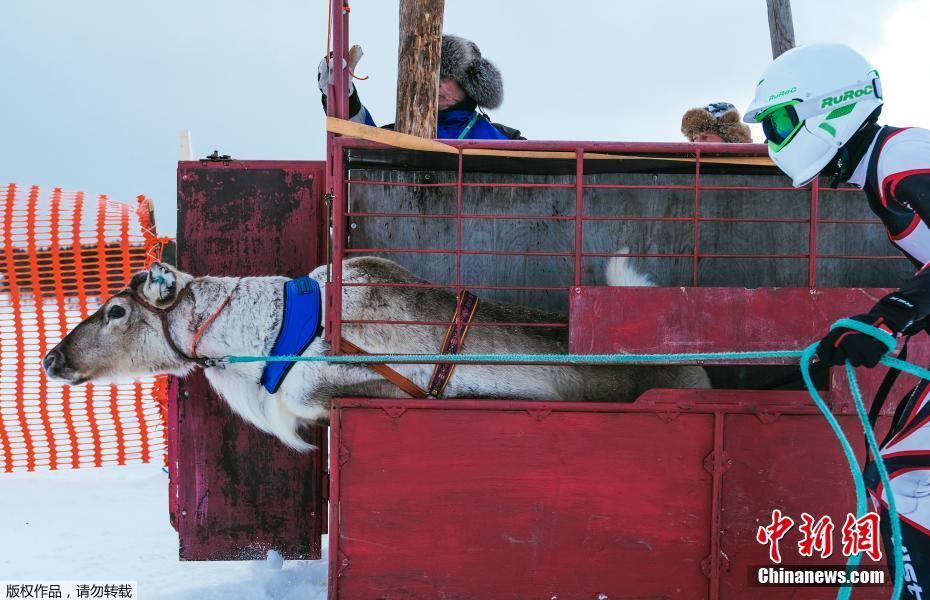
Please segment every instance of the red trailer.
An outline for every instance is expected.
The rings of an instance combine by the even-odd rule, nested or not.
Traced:
[[[632,404],[455,400],[344,399],[336,401],[330,429],[330,598],[825,598],[836,589],[755,587],[752,567],[769,565],[768,546],[756,542],[757,528],[769,524],[776,508],[799,522],[801,513],[831,517],[838,531],[856,503],[850,470],[836,439],[798,379],[779,389],[765,389],[798,367],[774,360],[731,360],[708,366],[715,390],[649,390]],[[334,141],[333,266],[327,328],[335,347],[342,322],[340,303],[342,258],[373,254],[393,258],[440,287],[550,308],[568,306],[568,320],[536,325],[567,328],[571,354],[725,352],[803,349],[836,320],[872,304],[908,267],[888,253],[840,253],[846,245],[881,248],[880,226],[853,190],[793,189],[772,166],[759,166],[764,147],[570,142],[454,143],[455,155],[428,154],[342,137]],[[834,369],[817,384],[862,457],[862,437],[843,370]],[[660,288],[603,287],[599,270],[608,256],[632,256],[659,278]],[[795,534],[781,542],[787,565],[844,565],[839,549],[829,559],[800,557]],[[630,249],[604,251],[605,224],[627,233]],[[876,391],[880,372],[868,371],[860,382],[866,396]],[[855,598],[887,597],[889,588],[860,588]],[[737,239],[724,234],[745,226],[755,234]],[[421,322],[370,319],[400,328]],[[930,348],[920,344],[916,361],[930,359]],[[484,148],[524,155],[484,155]]]
[[[861,311],[910,269],[904,260],[889,254],[883,230],[856,189],[792,188],[756,145],[445,141],[432,152],[330,133],[324,188],[318,165],[278,164],[273,177],[288,182],[273,199],[254,181],[256,164],[182,164],[179,177],[181,266],[197,271],[302,273],[330,257],[326,336],[340,353],[342,259],[361,254],[390,257],[436,286],[567,314],[541,326],[565,329],[571,353],[661,353],[800,349],[822,334],[835,319]],[[609,598],[827,598],[836,589],[756,587],[752,567],[769,565],[768,548],[755,539],[776,508],[798,521],[802,512],[831,516],[838,529],[855,504],[850,470],[831,431],[785,360],[733,360],[708,366],[713,390],[651,390],[630,404],[472,399],[440,400],[345,398],[334,402],[329,439],[329,598]],[[187,380],[173,406],[173,513],[182,541],[182,559],[245,557],[276,546],[292,557],[315,557],[323,524],[317,519],[326,489],[319,477],[320,455],[297,456],[239,422],[214,400],[201,380]],[[862,456],[861,438],[843,374],[833,369],[815,382]],[[656,280],[657,288],[604,287],[605,262],[624,255]],[[801,557],[794,532],[781,542],[787,565],[844,564],[838,549],[829,559]],[[337,55],[346,53],[348,14],[335,2],[334,39]],[[884,598],[889,588],[858,588],[854,598]],[[329,105],[334,116],[345,116],[345,97],[336,91]],[[866,398],[876,390],[878,372],[868,372],[861,381]],[[911,349],[916,363],[930,358],[926,344]],[[269,226],[265,221],[269,208],[284,210]],[[218,211],[232,197],[238,212]],[[342,88],[344,73],[336,70],[336,88]],[[372,321],[404,328],[404,321]],[[222,172],[225,187],[211,181]],[[909,384],[902,378],[892,396]]]

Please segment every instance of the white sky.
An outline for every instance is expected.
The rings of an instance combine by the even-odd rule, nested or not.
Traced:
[[[262,0],[165,0],[142,2],[119,0],[6,0],[0,3],[0,180],[100,193],[126,201],[141,193],[154,198],[161,232],[173,233],[179,131],[190,129],[196,158],[217,150],[241,159],[319,159],[324,157],[324,122],[315,80],[326,37],[327,1]],[[680,116],[687,108],[725,99],[744,109],[761,72],[771,60],[764,0],[664,1],[446,0],[445,31],[473,39],[503,73],[506,100],[493,119],[519,129],[530,139],[679,141]],[[882,120],[893,125],[930,125],[927,112],[930,0],[792,0],[797,42],[839,41],[856,47],[879,68],[887,101]],[[355,0],[352,5],[350,38],[366,50],[357,72],[371,77],[357,86],[379,125],[393,121],[397,46],[397,1]]]

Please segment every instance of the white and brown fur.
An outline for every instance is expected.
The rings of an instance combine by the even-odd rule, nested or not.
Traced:
[[[196,277],[156,263],[147,271],[136,275],[130,285],[138,295],[155,307],[170,306],[185,285],[192,288],[168,314],[169,329],[178,347],[188,352],[196,330],[230,298],[196,346],[199,356],[267,355],[275,343],[282,315],[284,277]],[[301,362],[294,365],[279,391],[271,395],[259,384],[264,364],[256,361],[206,369],[206,378],[237,414],[294,449],[305,450],[311,447],[299,436],[302,425],[328,420],[330,398],[342,396],[405,397],[404,393],[364,365]],[[159,374],[187,375],[197,365],[177,355],[166,340],[158,316],[138,304],[131,294],[117,294],[71,332],[45,358],[48,376],[74,384]],[[498,398],[630,402],[649,388],[710,387],[703,368],[688,366],[507,366],[458,365],[444,395],[451,398]],[[454,311],[456,296],[448,290],[416,287],[362,286],[344,288],[343,319],[446,322]],[[510,326],[472,326],[464,346],[465,353],[566,354],[566,329]],[[344,324],[343,337],[371,353],[436,353],[446,327],[408,325]],[[424,283],[398,264],[376,257],[359,257],[342,263],[345,283]],[[517,305],[482,300],[474,322],[541,323],[565,318]],[[611,285],[651,285],[648,280],[631,269],[626,258],[611,261],[606,274]],[[396,365],[398,372],[425,388],[433,365]],[[318,337],[305,351],[305,355],[324,355],[330,345]],[[321,266],[310,274],[326,292],[326,268]]]

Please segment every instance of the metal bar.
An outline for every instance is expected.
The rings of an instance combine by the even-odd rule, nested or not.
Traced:
[[[362,186],[375,186],[398,187],[429,188],[454,187],[458,184],[454,182],[436,183],[408,182],[372,180],[360,180],[348,179],[346,183]]]
[[[693,185],[675,185],[671,184],[659,185],[633,184],[595,184],[589,183],[582,186],[586,189],[651,189],[674,190],[689,190],[693,189]]]
[[[786,259],[805,260],[809,257],[807,253],[799,254],[719,254],[705,254],[700,254],[700,258],[705,259],[744,259],[748,258],[763,259]]]
[[[331,0],[331,12],[333,20],[333,55],[330,66],[333,77],[333,85],[327,101],[327,105],[333,104],[333,111],[332,116],[342,119],[348,119],[348,83],[346,69],[343,61],[347,58],[348,48],[348,13],[344,11],[344,3],[340,0]]]
[[[456,289],[455,283],[450,284],[406,283],[361,282],[345,283],[344,281],[343,288],[354,287],[405,287],[425,289]],[[492,290],[536,291],[566,291],[570,289],[569,287],[518,286],[501,286],[474,284],[463,283],[461,287],[473,290],[481,289]]]
[[[685,221],[692,222],[696,220],[700,222],[725,222],[758,223],[801,224],[806,224],[809,219],[779,218],[755,217],[699,217],[696,219],[692,216],[675,217],[647,216],[642,217],[638,216],[599,216],[597,217],[585,217],[584,220],[599,221],[653,221],[657,222],[664,221]]]
[[[808,267],[809,271],[808,286],[812,288],[816,285],[817,238],[818,216],[818,204],[819,178],[815,177],[811,184],[810,196],[809,239],[809,247],[808,252],[809,256]]]
[[[522,215],[462,213],[461,218],[465,220],[527,220],[550,221],[573,221],[576,217],[569,215],[546,216],[542,215]],[[744,217],[707,217],[701,216],[697,220],[703,222],[773,223],[786,224],[808,224],[810,219],[804,218]],[[450,213],[421,214],[413,213],[365,212],[348,212],[345,216],[355,218],[411,218],[434,219],[458,219],[459,215]],[[690,216],[675,217],[663,216],[582,216],[583,221],[642,221],[655,222],[694,221],[694,217]],[[865,225],[881,224],[879,220],[821,220],[817,223]],[[688,187],[693,190],[693,185]]]
[[[346,248],[345,252],[349,254],[382,253],[437,254],[454,254],[459,253],[467,255],[519,256],[559,256],[570,257],[576,254],[573,252],[549,252],[497,251],[442,249],[391,248],[390,248]]]
[[[455,290],[457,294],[461,291],[461,270],[463,233],[462,226],[463,202],[462,198],[463,192],[462,186],[463,180],[463,155],[460,149],[457,159],[456,216],[456,243],[455,266]]]
[[[336,598],[338,572],[340,567],[339,560],[340,516],[341,469],[339,448],[342,441],[341,423],[342,407],[333,406],[330,416],[329,451],[329,514],[328,525],[329,543],[328,582],[329,598]]]
[[[724,414],[720,412],[714,412],[714,434],[711,513],[710,517],[710,592],[709,596],[711,600],[717,600],[719,596],[720,567],[719,563],[720,555],[720,516],[722,489],[722,478],[724,467],[723,461],[724,451]]]
[[[675,190],[689,190],[693,189],[693,185],[673,185],[669,184],[663,185],[631,184],[586,184],[585,189],[652,189]],[[770,187],[762,186],[758,187],[748,186],[703,186],[703,190],[726,191],[790,191],[794,192],[803,191],[792,187]]]
[[[699,222],[725,222],[748,223],[766,223],[789,224],[806,224],[809,219],[797,218],[781,218],[759,217],[703,217],[699,216],[696,220]]]
[[[860,225],[882,225],[881,221],[876,219],[819,219],[816,221],[820,224],[837,224]]]
[[[575,221],[574,242],[574,286],[581,286],[583,243],[583,216],[584,208],[583,204],[584,176],[584,150],[579,147],[575,149],[576,163],[575,177],[576,199],[575,212],[574,217]]]
[[[701,153],[698,149],[695,154],[695,170],[694,193],[693,226],[693,248],[692,246],[693,259],[692,263],[693,271],[692,286],[698,286],[699,260],[699,237],[700,231],[699,226],[700,204],[700,159]]]
[[[477,188],[486,187],[531,188],[563,188],[570,189],[575,187],[574,184],[513,183],[501,182],[488,183],[472,182],[463,182],[461,187],[473,187]],[[378,185],[388,187],[458,187],[459,183],[455,182],[428,184],[415,182],[395,182],[360,180],[362,181],[350,180],[347,182],[359,185],[369,185],[373,186]]]
[[[538,220],[543,221],[574,220],[574,216],[549,216],[537,215],[477,214],[470,213],[461,215],[462,219],[471,220]],[[385,213],[377,212],[373,213],[361,212],[349,212],[345,216],[363,218],[367,217],[378,218],[412,218],[435,219],[458,219],[460,215],[456,213],[442,213],[428,214],[406,213]]]
[[[407,254],[456,254],[456,249],[377,248],[347,248],[343,251],[347,254],[376,253],[390,254],[394,253]],[[460,253],[467,255],[518,256],[569,257],[574,257],[576,252],[548,252],[464,250]],[[767,259],[808,259],[808,253],[796,254],[705,254],[699,254],[702,259],[744,259],[748,258]],[[694,252],[661,254],[655,253],[628,253],[624,254],[603,252],[584,252],[584,257],[625,257],[648,258],[695,258]],[[869,256],[847,255],[818,255],[823,259],[901,260],[902,256]]]
[[[365,319],[346,320],[341,321],[345,324],[380,324],[395,325],[418,326],[434,326],[449,327],[449,321],[419,321],[407,320],[403,321],[391,320]],[[537,323],[525,322],[473,322],[469,327],[526,327],[549,328],[564,328],[568,327],[568,323],[550,322],[541,322]]]
[[[818,255],[818,258],[823,259],[839,259],[862,260],[904,260],[904,257],[900,255],[896,256],[892,255],[876,256],[850,255]]]
[[[328,297],[327,327],[332,354],[339,354],[340,350],[342,318],[342,297],[343,261],[345,253],[346,235],[345,231],[346,193],[347,189],[344,183],[344,152],[340,138],[333,141],[334,151],[332,155],[334,179],[337,184],[334,188],[333,209],[332,242],[333,251],[332,280],[327,287]]]

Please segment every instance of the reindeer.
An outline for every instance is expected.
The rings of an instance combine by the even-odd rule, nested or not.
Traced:
[[[183,376],[202,366],[211,385],[239,416],[292,448],[303,451],[313,448],[299,436],[303,425],[328,421],[330,398],[343,396],[402,397],[406,394],[365,365],[297,362],[273,395],[260,384],[265,362],[218,365],[205,358],[238,355],[268,356],[275,343],[282,322],[285,277],[196,277],[156,262],[147,270],[136,274],[126,289],[107,300],[96,312],[73,329],[42,361],[48,376],[73,385],[163,374]],[[705,388],[710,386],[705,370],[696,366],[518,366],[464,364],[457,367],[443,395],[454,398],[499,398],[630,402],[650,388]],[[345,320],[378,320],[446,322],[456,307],[456,295],[437,288],[366,285],[343,287],[343,311]],[[472,327],[464,349],[468,353],[566,354],[567,331],[554,328],[492,325]],[[444,328],[426,325],[344,324],[343,338],[371,353],[427,353],[437,351],[443,339]],[[396,263],[382,258],[360,257],[343,261],[344,283],[426,284]],[[561,317],[523,306],[483,300],[475,317],[475,323],[551,323]],[[617,259],[608,265],[608,283],[620,285],[651,285],[647,279],[630,268],[626,259]],[[409,380],[423,382],[431,375],[433,365],[397,365],[396,369]],[[306,348],[304,355],[325,355],[331,346],[319,335]],[[310,274],[325,296],[327,269],[321,266]]]

